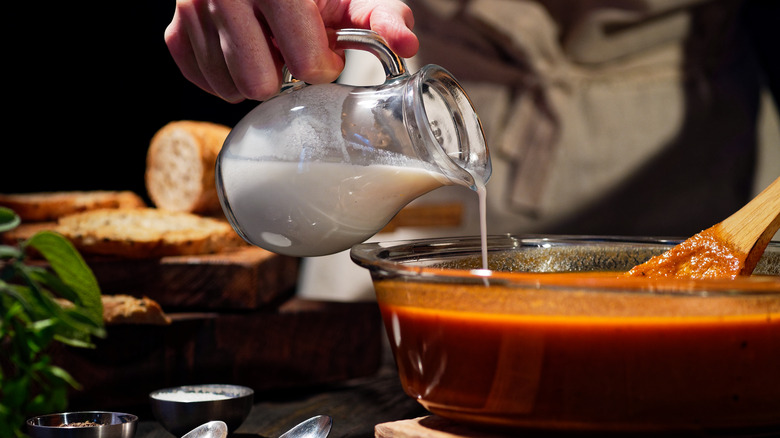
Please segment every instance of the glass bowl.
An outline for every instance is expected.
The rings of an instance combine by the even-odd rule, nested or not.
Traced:
[[[643,238],[572,236],[495,236],[488,239],[489,270],[482,270],[479,238],[458,238],[362,244],[351,249],[352,260],[370,271],[377,298],[404,391],[437,416],[479,426],[552,431],[641,432],[779,430],[780,422],[780,242],[771,242],[753,276],[732,280],[651,280],[640,278],[619,278],[619,274],[680,242]]]

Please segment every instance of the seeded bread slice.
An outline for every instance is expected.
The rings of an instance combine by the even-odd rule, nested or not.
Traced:
[[[61,217],[55,230],[67,237],[83,255],[98,255],[117,256],[125,258],[156,258],[165,256],[206,254],[241,245],[243,241],[226,221],[183,212],[174,212],[154,208],[130,209],[97,210]]]
[[[221,213],[215,182],[215,167],[217,157],[230,130],[227,126],[208,122],[190,121],[173,121],[164,126],[153,136],[148,150],[145,180],[148,195],[156,207],[166,210],[208,214]]]
[[[141,208],[146,206],[142,198],[132,191],[107,191],[65,191],[7,194],[0,194],[0,205],[14,210],[23,222],[39,222],[54,221],[63,216],[79,212],[96,209],[115,208]]]
[[[103,307],[103,322],[107,325],[132,324],[167,325],[171,323],[171,319],[157,302],[147,297],[136,298],[130,295],[119,294],[115,295],[101,295],[101,300]],[[55,299],[62,306],[68,308],[72,307],[73,303],[67,300],[60,298]]]
[[[129,295],[120,294],[118,295],[102,295],[101,298],[103,306],[103,317],[104,321],[107,325],[130,324],[139,324],[166,325],[171,323],[170,319],[164,312],[160,305],[155,301],[146,297],[137,298]]]

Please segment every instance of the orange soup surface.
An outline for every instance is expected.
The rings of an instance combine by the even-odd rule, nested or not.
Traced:
[[[492,286],[488,289],[454,284],[449,285],[383,280],[375,283],[377,297],[405,391],[433,413],[449,418],[504,426],[588,430],[644,430],[719,429],[780,426],[780,298],[777,294],[760,297],[699,297],[609,292],[550,291]]]

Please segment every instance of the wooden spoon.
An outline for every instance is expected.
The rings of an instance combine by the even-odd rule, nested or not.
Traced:
[[[695,235],[666,252],[632,268],[626,275],[653,278],[676,278],[693,279],[716,278],[732,278],[751,275],[769,242],[780,227],[780,178],[778,178],[741,209],[721,222]]]

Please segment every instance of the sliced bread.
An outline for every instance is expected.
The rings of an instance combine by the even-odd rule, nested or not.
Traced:
[[[82,254],[116,256],[126,258],[156,258],[165,256],[207,254],[242,245],[243,241],[226,221],[183,212],[175,212],[153,208],[142,209],[113,209],[97,210],[74,214],[60,218],[56,230],[70,240]]]
[[[139,208],[146,207],[145,203],[141,197],[132,191],[119,191],[99,190],[97,191],[63,191],[5,194],[0,194],[0,205],[14,210],[24,222],[37,222],[54,221],[63,216],[75,213],[96,209],[119,208]]]
[[[114,295],[101,295],[101,300],[103,307],[103,322],[107,325],[132,324],[167,325],[171,323],[171,319],[157,302],[147,297],[138,298],[130,295],[120,294]],[[56,300],[63,308],[72,308],[73,302],[61,298],[56,298]]]
[[[160,305],[155,301],[146,297],[137,298],[129,295],[120,294],[116,295],[102,295],[101,299],[103,306],[103,317],[105,324],[109,325],[128,324],[140,324],[163,325],[170,324],[171,320],[164,312]]]

